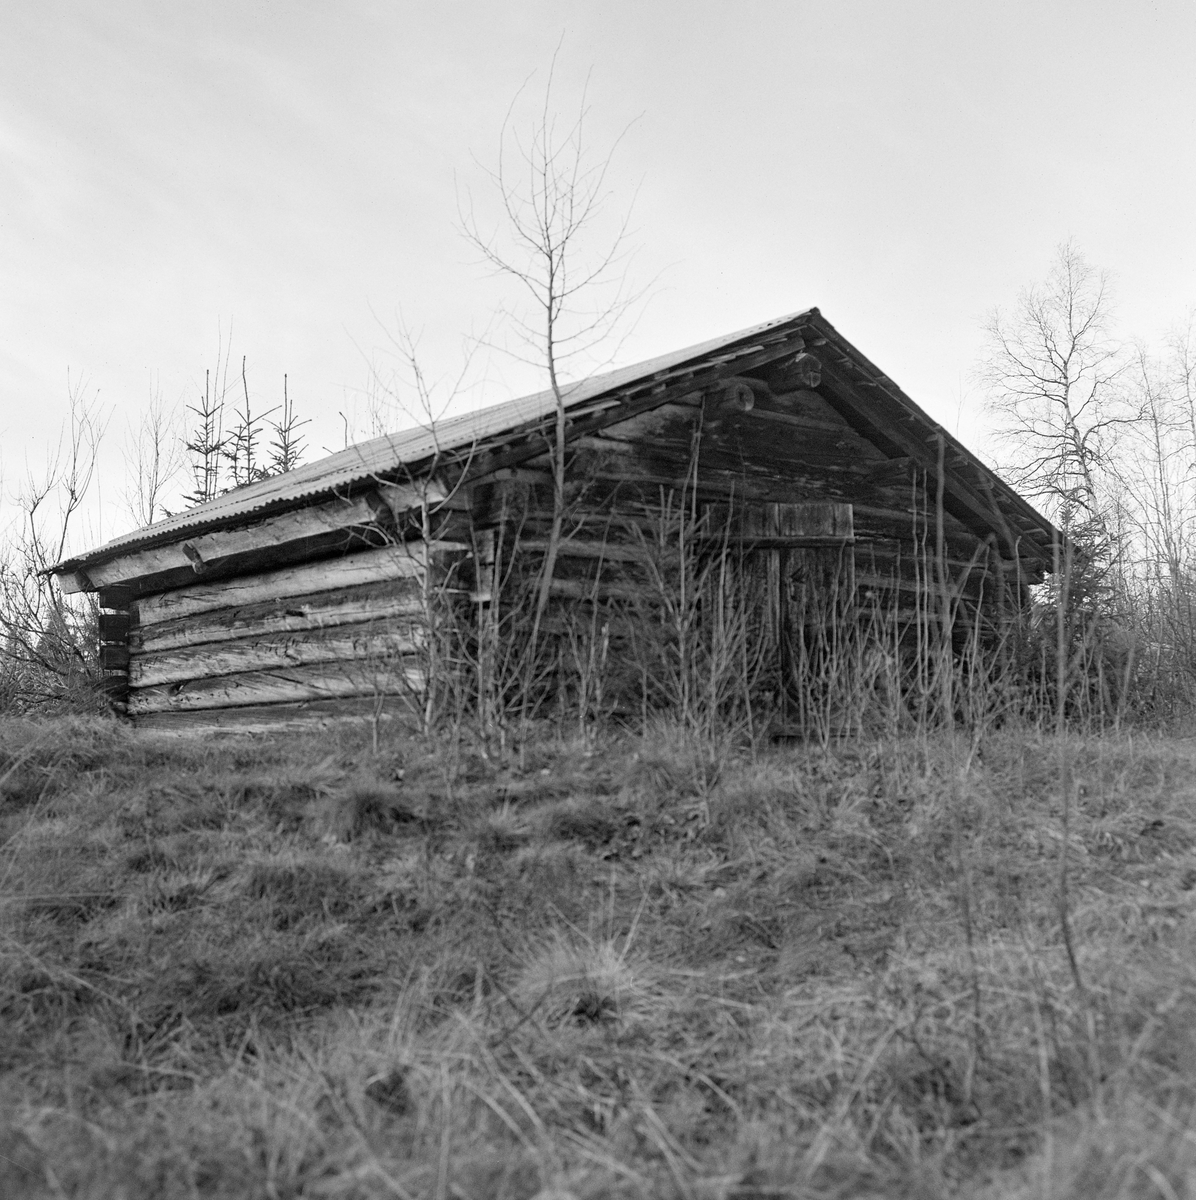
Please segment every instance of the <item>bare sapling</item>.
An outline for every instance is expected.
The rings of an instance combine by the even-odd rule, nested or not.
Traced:
[[[227,463],[232,488],[239,487],[267,477],[270,473],[261,443],[267,421],[277,409],[271,409],[263,413],[254,413],[247,378],[247,359],[243,355],[240,375],[242,396],[241,407],[233,410],[234,421],[225,439],[222,452]]]
[[[171,508],[183,501],[177,494],[178,479],[186,464],[186,447],[179,429],[180,415],[177,409],[166,407],[159,390],[155,389],[147,406],[140,415],[138,421],[127,430],[124,452],[126,475],[124,498],[126,511],[136,527],[147,526],[170,515]]]
[[[1064,543],[1057,534],[1053,540],[1053,563],[1056,583],[1055,658],[1056,686],[1055,735],[1061,811],[1061,833],[1058,884],[1058,918],[1069,970],[1084,1017],[1091,1092],[1094,1103],[1099,1103],[1099,1087],[1102,1076],[1095,1024],[1095,1011],[1082,974],[1076,947],[1071,910],[1070,850],[1074,782],[1067,724],[1070,656],[1069,651],[1068,609],[1070,597],[1071,569],[1070,543]]]
[[[983,1057],[983,1002],[976,948],[975,911],[970,853],[966,845],[963,808],[967,789],[966,778],[971,755],[961,762],[956,715],[954,648],[958,600],[951,574],[945,537],[945,440],[941,433],[938,437],[935,497],[935,582],[937,586],[937,619],[935,654],[935,670],[939,691],[939,713],[947,731],[948,745],[949,796],[953,851],[955,861],[957,899],[964,931],[972,1005],[970,1037],[974,1065]],[[978,625],[979,611],[973,614]]]
[[[612,615],[609,604],[605,604],[602,589],[603,573],[610,534],[609,520],[595,561],[588,594],[579,605],[566,614],[564,621],[564,634],[570,657],[574,687],[571,700],[583,744],[592,748],[598,726],[606,715],[606,672],[610,650]]]
[[[455,447],[450,455],[439,445],[438,426],[444,412],[463,390],[472,366],[472,351],[466,354],[459,372],[441,399],[437,384],[428,379],[419,354],[417,340],[400,317],[395,328],[383,327],[388,343],[388,357],[398,365],[384,374],[377,359],[370,362],[371,411],[380,423],[385,409],[430,434],[433,454],[415,470],[404,470],[405,507],[396,511],[397,524],[388,530],[392,541],[420,555],[419,585],[421,667],[418,695],[404,695],[404,700],[418,712],[418,725],[427,735],[449,715],[458,734],[464,710],[462,699],[462,656],[469,637],[463,633],[457,610],[462,596],[461,561],[469,547],[459,527],[451,540],[444,535],[454,522],[461,525],[460,509],[467,494],[464,488],[474,451],[473,446]],[[384,707],[378,700],[375,727]]]
[[[615,334],[643,293],[629,290],[627,275],[629,209],[612,219],[608,173],[619,139],[606,153],[591,152],[588,135],[589,103],[584,88],[576,116],[564,121],[556,111],[554,89],[556,58],[554,54],[538,113],[523,130],[515,124],[515,111],[524,89],[513,99],[501,129],[495,167],[485,170],[500,213],[492,229],[480,219],[468,191],[458,200],[461,232],[493,273],[513,280],[527,305],[507,312],[516,345],[504,348],[518,359],[543,368],[554,401],[555,417],[547,447],[551,463],[553,498],[551,522],[543,555],[526,657],[525,700],[531,697],[542,627],[549,602],[566,521],[567,407],[571,386],[565,381],[582,363],[587,373],[608,360]]]

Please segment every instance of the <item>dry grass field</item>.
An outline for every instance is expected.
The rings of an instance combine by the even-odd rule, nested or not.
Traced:
[[[109,722],[0,724],[0,1194],[4,1197],[378,1197],[497,1200],[633,1197],[756,1200],[777,1197],[1181,1197],[1196,1194],[1196,742],[1124,735],[1069,741],[1075,796],[1065,828],[1058,743],[1033,732],[814,748],[781,747],[710,763],[671,728],[590,748],[546,739],[517,769],[464,744],[394,740],[374,753],[366,736],[187,742],[140,738]]]

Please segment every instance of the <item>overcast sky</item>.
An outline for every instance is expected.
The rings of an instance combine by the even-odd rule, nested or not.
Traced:
[[[66,410],[68,374],[108,412],[102,525],[87,537],[112,537],[130,523],[119,511],[122,438],[156,388],[168,405],[192,401],[224,337],[262,405],[280,398],[284,371],[316,452],[342,446],[346,419],[365,435],[362,394],[400,308],[433,378],[454,374],[465,335],[482,331],[510,288],[488,276],[456,229],[457,197],[468,191],[485,221],[492,209],[481,167],[493,165],[503,116],[521,85],[540,96],[558,42],[557,107],[573,113],[588,73],[592,145],[619,143],[609,175],[615,205],[634,202],[632,274],[653,293],[618,358],[628,363],[813,305],[929,412],[983,453],[987,446],[979,393],[969,381],[986,312],[1047,271],[1056,244],[1073,237],[1092,262],[1115,273],[1121,327],[1151,339],[1181,321],[1196,303],[1196,5],[1190,0],[985,3],[957,0],[571,2],[295,0],[0,0],[0,435],[6,497],[45,456]],[[486,404],[542,385],[535,373],[482,354],[463,404]]]

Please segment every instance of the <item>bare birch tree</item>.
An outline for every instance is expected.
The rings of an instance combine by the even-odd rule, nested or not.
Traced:
[[[1129,359],[1111,332],[1112,299],[1108,276],[1090,266],[1073,242],[1061,245],[1046,280],[1023,291],[1012,313],[994,312],[987,322],[987,348],[979,371],[1003,440],[1013,452],[1005,465],[1014,482],[1052,511],[1068,533],[1109,541],[1109,526],[1101,484],[1117,427],[1133,420],[1134,414],[1126,404],[1121,379]]]

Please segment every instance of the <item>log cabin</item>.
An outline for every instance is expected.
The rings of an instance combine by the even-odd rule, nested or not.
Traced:
[[[688,542],[735,555],[734,578],[742,612],[751,609],[756,662],[783,663],[788,645],[807,636],[816,593],[884,601],[894,614],[917,613],[948,591],[958,617],[953,632],[994,628],[1049,572],[1060,535],[1053,525],[927,414],[820,314],[812,309],[567,386],[372,440],[240,488],[58,564],[53,570],[62,591],[97,593],[105,688],[116,708],[139,727],[163,731],[254,730],[317,725],[395,710],[429,714],[429,691],[454,671],[478,672],[485,639],[528,638],[528,624],[507,619],[532,596],[537,686],[547,695],[582,627],[602,637],[601,668],[612,673],[607,702],[614,710],[647,703],[629,696],[646,654],[637,633],[653,606],[670,608],[662,562]],[[460,655],[445,649],[436,613],[454,610]],[[558,435],[565,449],[563,476],[556,474]]]

